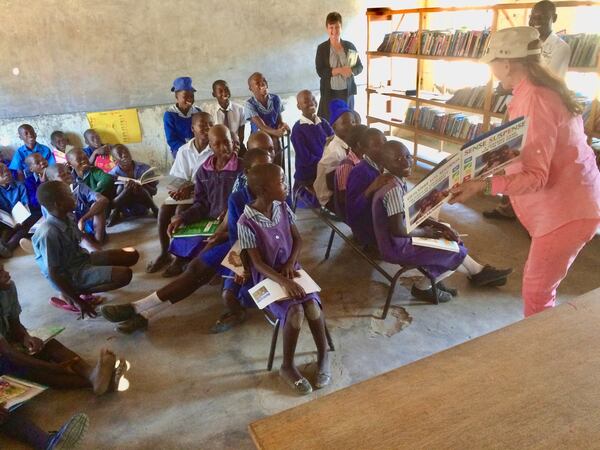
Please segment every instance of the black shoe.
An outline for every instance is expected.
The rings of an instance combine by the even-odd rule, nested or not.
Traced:
[[[497,209],[493,209],[495,210],[485,211],[483,212],[483,216],[488,219],[496,220],[500,220],[513,221],[517,218],[515,216],[507,215],[501,212]]]
[[[484,286],[495,285],[492,283],[498,282],[503,280],[505,281],[508,275],[512,274],[512,269],[497,269],[491,266],[486,265],[481,272],[470,277],[471,283],[478,287]]]
[[[131,334],[136,331],[141,330],[146,330],[148,327],[148,320],[142,316],[137,314],[130,319],[120,323],[117,325],[116,330],[122,333],[127,334]]]
[[[431,288],[424,290],[418,289],[414,284],[411,290],[411,294],[417,299],[426,300],[430,302],[435,302],[436,300],[433,289]],[[451,294],[447,292],[437,288],[437,299],[439,303],[444,303],[448,302],[452,300]]]
[[[436,285],[437,289],[448,293],[453,297],[457,297],[458,293],[457,289],[446,286],[441,280],[440,282],[436,283]]]
[[[118,304],[116,305],[105,305],[101,307],[100,311],[103,317],[107,320],[111,322],[122,322],[132,318],[137,314],[131,304]]]

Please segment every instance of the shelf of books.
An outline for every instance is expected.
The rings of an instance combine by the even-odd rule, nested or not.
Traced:
[[[367,124],[378,124],[387,134],[411,143],[416,160],[434,165],[446,156],[457,152],[464,143],[482,133],[501,124],[506,118],[506,110],[511,98],[510,92],[502,91],[486,65],[479,62],[493,30],[516,26],[527,25],[530,12],[535,3],[511,3],[485,6],[393,10],[384,8],[371,8],[367,10]],[[600,15],[600,1],[560,1],[555,3],[559,10],[555,29],[571,47],[570,65],[566,80],[569,87],[575,91],[585,106],[584,121],[591,141],[598,140],[596,147],[600,148],[600,105],[596,99],[600,99],[600,85],[599,68],[600,35],[595,32]]]

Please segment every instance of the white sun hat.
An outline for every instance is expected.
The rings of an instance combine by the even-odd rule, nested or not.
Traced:
[[[490,37],[489,44],[481,58],[481,62],[489,63],[495,59],[508,59],[523,58],[532,55],[541,54],[541,48],[528,49],[528,46],[531,42],[539,39],[539,33],[535,28],[527,26],[522,26],[503,29],[492,33]]]

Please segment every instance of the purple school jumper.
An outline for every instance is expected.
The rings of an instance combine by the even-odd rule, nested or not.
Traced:
[[[363,195],[367,187],[382,173],[374,165],[365,154],[364,159],[353,168],[349,175],[346,188],[346,222],[351,228],[354,236],[357,241],[364,245],[376,245],[371,214],[371,200]]]
[[[406,184],[397,179],[395,183],[388,183],[374,194],[372,205],[372,213],[374,230],[380,255],[384,261],[395,264],[420,266],[427,270],[431,276],[436,278],[447,271],[454,270],[461,264],[467,254],[467,250],[461,242],[459,245],[460,249],[459,253],[417,246],[413,246],[410,237],[397,237],[392,235],[389,222],[389,216],[396,215],[397,211],[402,209],[402,197],[406,192]]]
[[[275,201],[272,210],[272,219],[268,218],[248,205],[245,206],[244,211],[238,222],[238,235],[242,249],[254,248],[258,249],[262,259],[270,267],[279,272],[291,255],[293,240],[290,226],[296,222],[293,213],[287,204]],[[284,327],[288,309],[294,305],[313,300],[320,304],[320,300],[318,294],[309,294],[301,299],[292,299],[275,302],[266,307],[280,322]],[[266,278],[266,277],[252,267],[252,279],[254,286]],[[301,269],[300,265],[296,262],[296,270]]]

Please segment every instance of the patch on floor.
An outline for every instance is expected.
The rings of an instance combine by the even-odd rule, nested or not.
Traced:
[[[411,324],[413,319],[403,307],[392,305],[391,304],[387,317],[383,320],[379,318],[372,318],[370,325],[370,333],[371,337],[375,337],[379,335],[390,337],[406,328]]]

